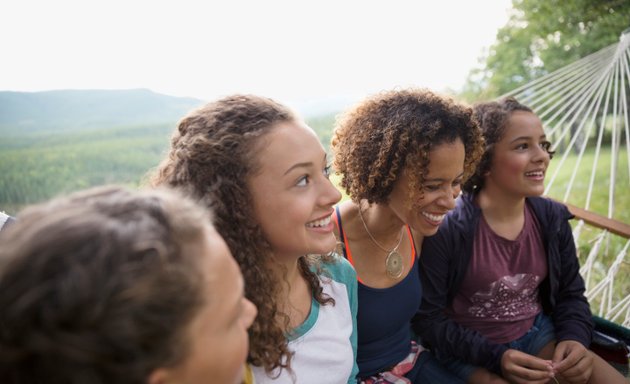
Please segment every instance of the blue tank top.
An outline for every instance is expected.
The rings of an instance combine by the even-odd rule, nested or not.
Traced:
[[[412,243],[413,257],[412,266],[407,276],[397,284],[388,288],[374,288],[364,285],[359,278],[358,284],[357,343],[357,362],[359,369],[359,377],[366,377],[388,369],[403,360],[410,353],[412,336],[410,324],[411,318],[415,315],[421,304],[422,290],[418,268],[417,257],[411,234],[408,228],[409,237]],[[344,244],[343,251],[344,257],[352,263],[352,255],[342,226],[339,208],[336,206],[336,220],[338,225],[340,237]]]

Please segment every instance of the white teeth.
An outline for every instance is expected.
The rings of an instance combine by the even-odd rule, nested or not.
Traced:
[[[327,226],[330,222],[331,220],[331,216],[328,217],[324,219],[314,221],[306,224],[306,226],[310,228],[321,227]]]
[[[524,174],[527,176],[530,176],[541,177],[545,174],[541,171],[536,171],[532,172],[528,172]]]
[[[421,212],[422,214],[423,215],[429,219],[436,222],[441,221],[445,216],[445,214],[440,215],[436,215],[425,212]]]

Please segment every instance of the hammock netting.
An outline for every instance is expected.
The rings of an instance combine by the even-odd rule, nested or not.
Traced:
[[[554,145],[556,153],[547,173],[545,194],[555,199],[612,220],[620,230],[596,227],[579,218],[573,221],[573,230],[588,297],[594,314],[625,328],[630,328],[630,259],[628,255],[630,244],[628,231],[630,220],[630,146],[629,112],[630,104],[630,28],[622,33],[619,42],[522,86],[502,96],[512,96],[533,109],[543,122],[547,136]]]

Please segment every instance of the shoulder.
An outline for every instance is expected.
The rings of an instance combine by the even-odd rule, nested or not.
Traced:
[[[558,221],[566,221],[571,219],[574,217],[563,203],[557,201],[546,197],[530,197],[525,199],[533,210],[538,220],[541,220],[551,224]]]
[[[356,280],[356,273],[353,267],[346,259],[335,252],[326,257],[326,259],[321,261],[320,267],[323,271],[325,275],[327,275],[336,281],[343,282],[352,282]]]

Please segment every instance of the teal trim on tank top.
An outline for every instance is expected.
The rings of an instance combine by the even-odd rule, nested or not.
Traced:
[[[297,339],[307,333],[315,324],[318,318],[320,303],[312,297],[311,302],[311,306],[309,315],[303,323],[292,331],[291,333],[287,335],[287,339],[290,341]]]

